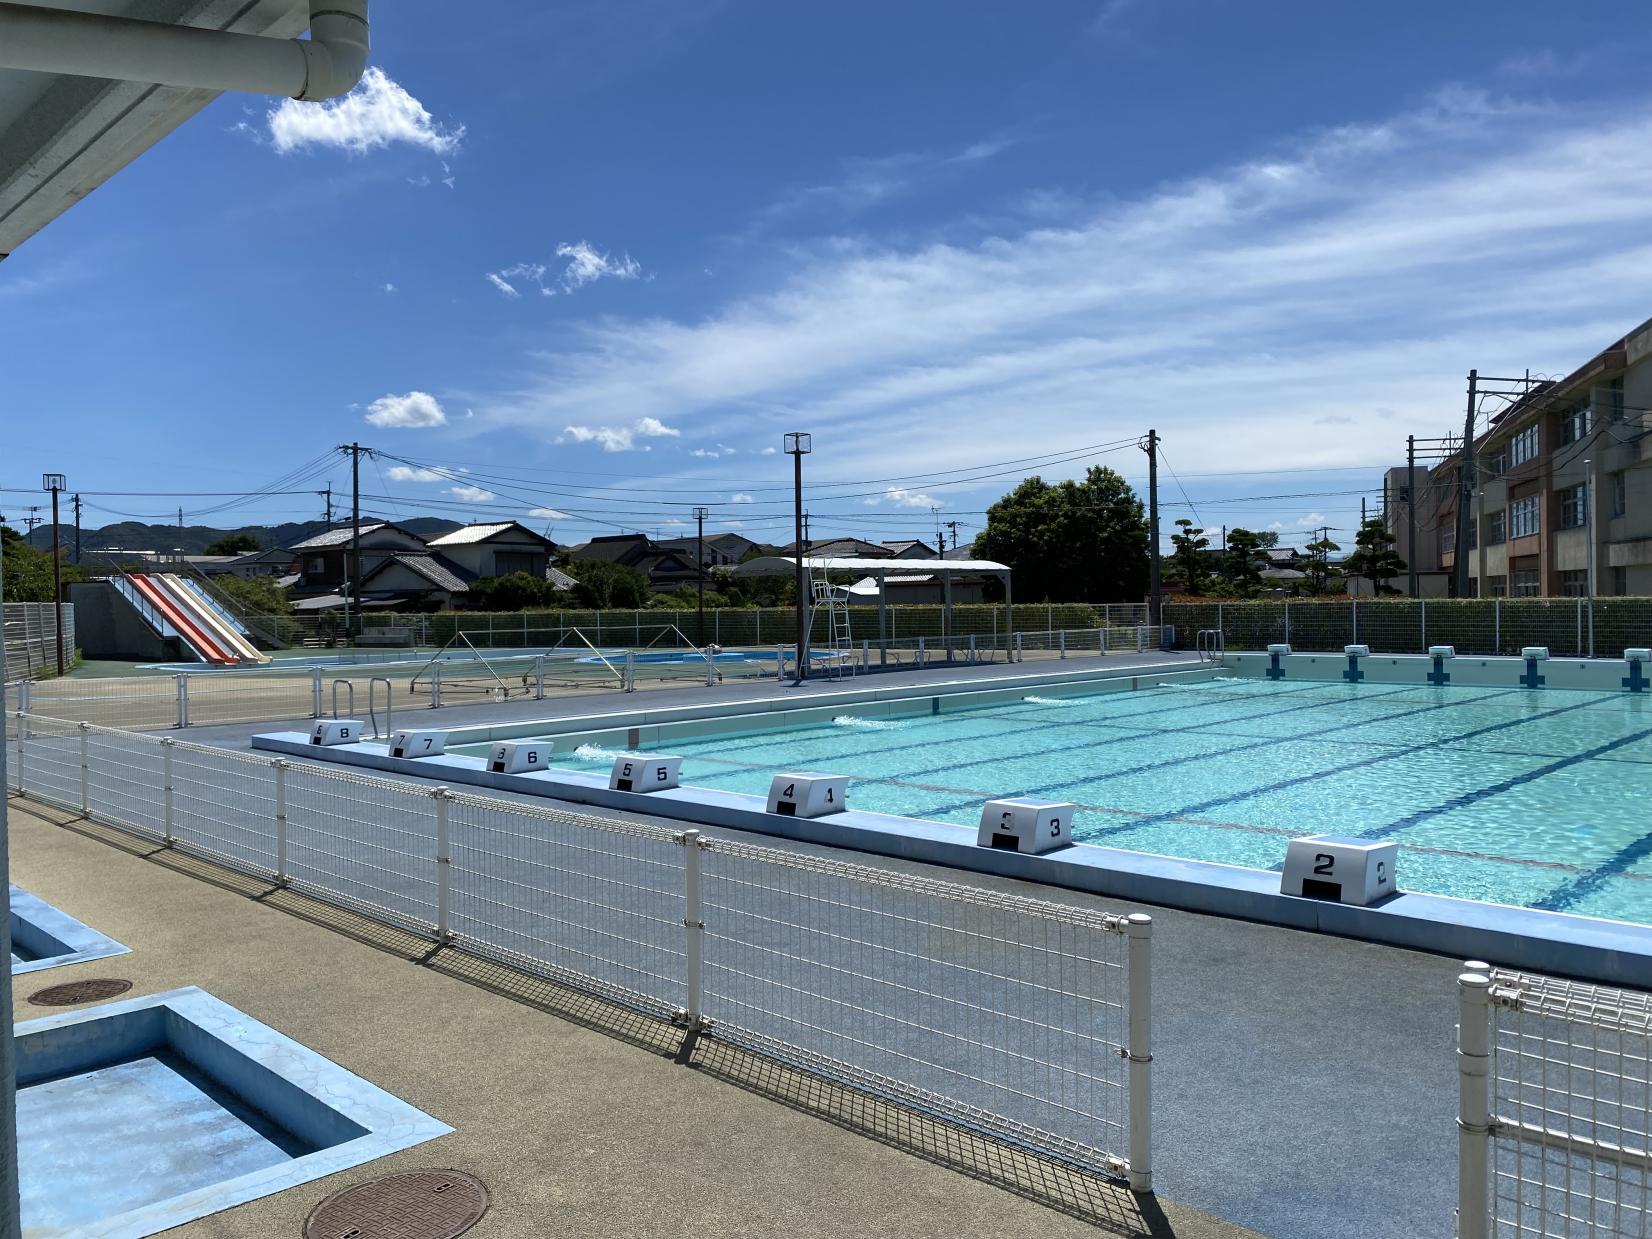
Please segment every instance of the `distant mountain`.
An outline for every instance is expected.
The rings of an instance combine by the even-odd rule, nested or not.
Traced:
[[[328,526],[320,521],[286,523],[274,526],[254,525],[224,528],[200,525],[180,526],[124,521],[95,529],[83,528],[80,535],[83,553],[106,549],[130,551],[181,551],[186,554],[204,554],[207,546],[230,534],[244,534],[254,538],[263,549],[288,547],[324,531]],[[434,517],[416,517],[392,522],[422,537],[432,537],[459,527],[460,522]],[[50,524],[42,524],[28,534],[27,540],[36,547],[49,548],[51,540]],[[64,545],[72,545],[73,529],[65,524],[63,535]],[[384,518],[363,515],[364,525]],[[345,522],[334,522],[333,528],[349,525]]]

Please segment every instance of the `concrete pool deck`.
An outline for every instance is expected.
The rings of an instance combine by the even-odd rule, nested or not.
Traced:
[[[53,902],[103,926],[134,947],[132,956],[71,969],[73,976],[128,975],[143,993],[196,984],[459,1129],[427,1145],[195,1224],[186,1232],[225,1237],[297,1233],[308,1208],[336,1188],[393,1170],[446,1166],[479,1174],[495,1192],[489,1235],[828,1235],[872,1233],[903,1236],[1145,1234],[1234,1239],[1257,1232],[1293,1239],[1331,1235],[1450,1236],[1455,1195],[1455,960],[1155,908],[1156,1157],[1163,1217],[1136,1212],[1128,1193],[703,1041],[684,1068],[676,1030],[448,950],[418,968],[430,944],[61,813],[13,800],[14,866],[19,879]],[[1094,905],[1092,897],[978,876],[975,884]],[[931,873],[922,866],[879,860],[885,868]],[[1350,1103],[1362,1091],[1381,1098],[1379,1106]]]

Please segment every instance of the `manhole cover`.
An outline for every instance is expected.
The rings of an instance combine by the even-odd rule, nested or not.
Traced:
[[[390,1175],[339,1192],[323,1200],[306,1220],[305,1239],[453,1239],[471,1229],[486,1212],[490,1200],[483,1184],[472,1175],[450,1170],[429,1170]]]
[[[130,990],[133,983],[128,980],[116,978],[90,978],[45,988],[31,994],[28,999],[31,1004],[46,1006],[65,1006],[105,1000]]]

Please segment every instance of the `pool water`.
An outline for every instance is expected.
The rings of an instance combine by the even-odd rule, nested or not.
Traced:
[[[671,739],[660,749],[685,756],[682,782],[763,796],[777,770],[814,770],[851,775],[850,804],[857,808],[974,826],[986,799],[1025,795],[1075,802],[1075,838],[1125,849],[1267,869],[1280,867],[1288,838],[1316,832],[1391,838],[1401,844],[1400,888],[1652,924],[1652,696],[1617,692],[1220,680],[1085,696],[1041,697],[1034,691],[1014,702],[907,718],[853,718],[783,730]],[[617,750],[588,745],[553,759],[558,766],[606,772]]]

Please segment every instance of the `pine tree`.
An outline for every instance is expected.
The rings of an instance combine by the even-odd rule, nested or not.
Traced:
[[[1399,593],[1388,584],[1388,580],[1406,571],[1407,565],[1394,548],[1395,539],[1381,518],[1371,518],[1364,522],[1356,535],[1355,550],[1343,564],[1344,571],[1351,577],[1362,577],[1371,583],[1374,595]]]

